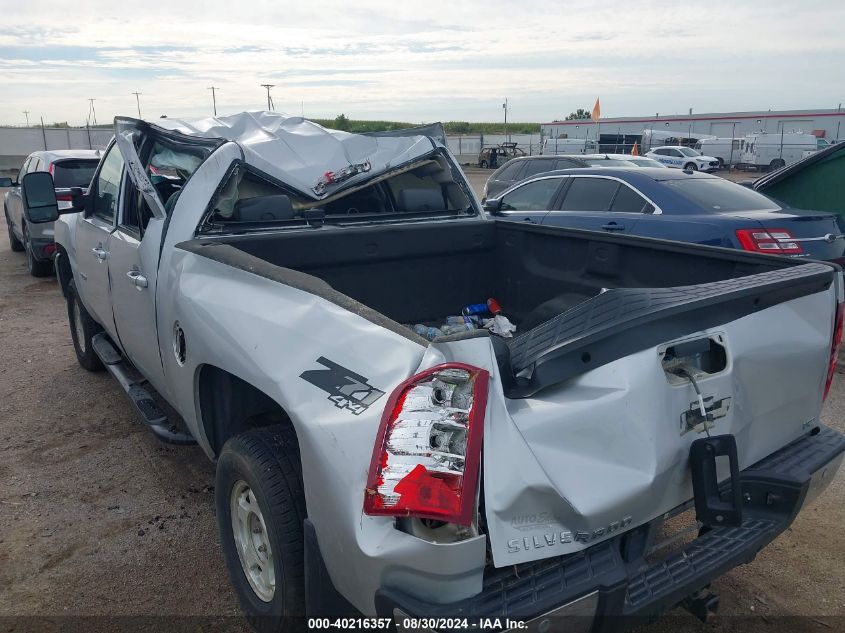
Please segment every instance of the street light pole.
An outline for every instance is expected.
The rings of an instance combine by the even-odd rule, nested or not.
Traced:
[[[728,171],[731,172],[732,170],[732,160],[734,148],[736,122],[733,122],[732,127],[731,148],[728,167]]]
[[[508,142],[510,142],[510,138],[508,134],[507,120],[508,108],[508,99],[506,98],[502,106],[504,111],[504,129],[506,138]]]
[[[23,113],[25,114],[26,120],[26,124],[28,128],[30,126],[29,122],[28,115],[30,111],[23,111]]]

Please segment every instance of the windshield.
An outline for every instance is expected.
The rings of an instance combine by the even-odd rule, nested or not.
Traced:
[[[655,160],[647,158],[631,158],[626,160],[639,167],[646,167],[667,168],[666,166],[659,162]]]
[[[772,211],[778,211],[782,208],[765,196],[750,189],[719,178],[685,178],[681,179],[663,181],[666,185],[673,188],[680,194],[697,205],[711,211],[726,212],[757,211],[761,210]]]
[[[602,159],[594,158],[586,158],[585,160],[590,166],[597,167],[628,167],[635,166],[633,163],[627,160],[600,158]]]
[[[75,159],[73,160],[64,160],[53,164],[53,172],[54,186],[57,188],[88,187],[99,163],[98,159]]]
[[[678,148],[677,148],[680,152],[686,156],[693,157],[700,156],[701,154],[693,149],[686,147],[680,147]]]

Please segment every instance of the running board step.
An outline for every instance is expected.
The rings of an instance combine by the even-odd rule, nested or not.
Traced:
[[[196,444],[196,441],[190,433],[177,430],[158,405],[150,393],[142,384],[143,380],[134,369],[124,362],[119,352],[113,345],[105,333],[100,333],[92,338],[92,345],[93,349],[111,375],[116,379],[125,392],[142,422],[163,442],[181,445]]]

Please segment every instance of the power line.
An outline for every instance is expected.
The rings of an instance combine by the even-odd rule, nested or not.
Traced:
[[[215,118],[217,116],[216,103],[216,90],[220,88],[218,88],[214,86],[207,88],[212,91],[213,109],[214,114]]]
[[[270,91],[274,86],[273,84],[261,84],[262,87],[266,88],[267,92],[267,109],[271,111],[274,110],[273,103]]]
[[[136,92],[131,93],[136,96],[136,100],[138,112],[138,118],[140,119],[142,118],[140,106],[140,102],[139,97],[142,93],[136,91]]]

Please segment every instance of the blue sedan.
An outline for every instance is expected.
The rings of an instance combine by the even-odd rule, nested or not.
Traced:
[[[845,255],[845,239],[834,215],[828,213],[796,214],[766,196],[717,176],[694,172],[649,168],[583,168],[548,172],[518,183],[496,197],[487,200],[483,206],[491,215],[539,224],[652,237],[773,254],[841,262]]]

